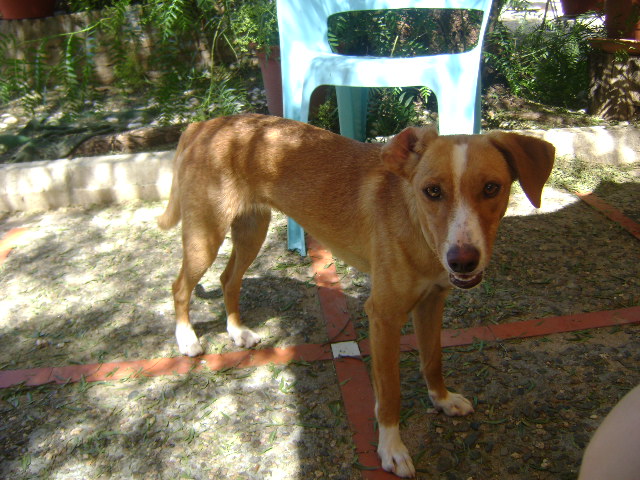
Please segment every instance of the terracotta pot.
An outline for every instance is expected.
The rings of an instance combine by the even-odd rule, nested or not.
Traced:
[[[605,0],[561,0],[562,9],[565,16],[575,16],[586,13],[590,11],[603,12]]]
[[[280,63],[280,51],[279,47],[272,47],[268,56],[264,51],[258,51],[257,54],[259,64],[261,71],[266,92],[268,110],[271,115],[279,116],[283,116],[282,79]]]
[[[640,0],[606,0],[605,7],[605,25],[608,38],[640,40]]]
[[[0,0],[0,12],[3,20],[25,19],[32,18],[39,18],[54,15],[55,0]]]
[[[266,92],[268,110],[270,115],[283,116],[282,79],[279,47],[273,45],[268,56],[262,49],[256,53],[261,71]],[[320,86],[312,93],[309,108],[309,117],[311,118],[316,114],[319,107],[326,100],[327,90],[327,86]]]
[[[596,38],[590,39],[590,43],[593,48],[609,53],[617,53],[621,51],[625,52],[630,55],[636,56],[640,55],[640,41],[636,40],[628,39],[597,38]]]

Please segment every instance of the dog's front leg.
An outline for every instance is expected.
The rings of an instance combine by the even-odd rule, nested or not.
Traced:
[[[401,439],[399,428],[400,410],[400,377],[399,364],[400,342],[400,329],[407,319],[406,314],[398,318],[398,313],[387,315],[387,309],[379,309],[371,297],[365,306],[370,322],[370,341],[371,345],[373,377],[376,399],[376,415],[379,431],[378,453],[384,470],[392,472],[401,477],[415,477],[415,469],[408,450]]]
[[[426,381],[430,398],[436,409],[441,410],[446,414],[452,416],[462,416],[473,412],[473,407],[470,401],[461,395],[447,390],[442,373],[441,328],[445,300],[450,290],[435,286],[417,303],[412,312],[412,317],[420,351],[421,369]]]

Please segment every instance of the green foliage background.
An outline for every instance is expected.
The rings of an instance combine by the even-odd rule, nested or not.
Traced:
[[[583,108],[586,104],[589,81],[588,66],[588,58],[591,48],[589,39],[604,35],[603,29],[596,21],[595,16],[585,16],[574,19],[552,18],[534,29],[522,26],[512,31],[499,22],[487,41],[489,45],[485,56],[487,63],[503,77],[513,94],[548,105],[577,109]]]
[[[108,55],[115,78],[111,88],[121,95],[146,94],[165,123],[211,117],[255,109],[249,101],[249,90],[255,85],[256,67],[250,51],[277,42],[277,22],[273,0],[73,0],[68,0],[60,5],[69,12],[89,12],[91,20],[83,30],[38,40],[23,46],[30,53],[24,58],[14,58],[9,54],[18,39],[0,35],[0,101],[19,99],[24,107],[33,111],[40,105],[53,101],[60,102],[70,113],[82,111],[99,92],[96,77],[97,58]],[[485,60],[493,81],[503,82],[516,95],[547,104],[571,108],[585,107],[588,82],[587,62],[590,38],[603,33],[590,16],[574,20],[550,18],[538,28],[509,30],[498,21],[492,22],[485,43]],[[428,14],[418,9],[337,14],[330,22],[330,42],[337,52],[352,54],[402,56],[426,55],[446,51],[465,51],[477,42],[479,19],[477,12],[443,11]],[[407,125],[432,122],[437,106],[428,88],[375,89],[370,97],[369,136],[391,135]],[[329,95],[316,120],[317,124],[336,129],[335,95]],[[527,0],[495,0],[494,21],[503,6],[529,8]],[[139,54],[146,42],[153,44],[144,59]],[[51,58],[51,42],[59,46],[56,58]]]

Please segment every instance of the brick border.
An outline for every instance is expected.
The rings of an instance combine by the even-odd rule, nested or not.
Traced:
[[[575,193],[579,198],[590,206],[604,215],[611,220],[617,223],[635,237],[640,240],[640,224],[639,224],[627,216],[618,209],[614,207],[593,193]]]
[[[230,368],[246,368],[274,364],[285,364],[296,361],[309,362],[344,359],[352,357],[333,356],[330,344],[302,344],[297,346],[237,351],[220,354],[208,354],[193,358],[183,356],[166,358],[146,359],[54,367],[39,367],[26,369],[0,370],[0,389],[20,385],[37,386],[49,383],[65,383],[81,381],[93,381],[116,380],[133,376],[157,376],[187,373],[191,371],[206,370],[214,371]],[[448,347],[469,345],[482,341],[489,342],[549,335],[590,329],[628,325],[640,323],[640,305],[629,308],[514,322],[505,324],[442,330],[442,347]],[[401,351],[412,351],[418,349],[415,335],[406,335],[401,338]],[[369,341],[365,339],[357,342],[362,357],[370,355]]]
[[[27,369],[0,371],[0,389],[19,385],[38,386],[50,383],[62,384],[83,381],[90,382],[142,377],[150,377],[179,374],[202,370],[216,371],[231,368],[244,368],[275,364],[287,364],[295,361],[312,362],[332,359],[331,350],[328,345],[304,344],[291,347],[236,351],[222,354],[208,354],[193,358],[184,356],[164,358],[147,359],[55,367],[42,367]]]

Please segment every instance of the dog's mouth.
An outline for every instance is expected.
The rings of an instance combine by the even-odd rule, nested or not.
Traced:
[[[450,273],[449,278],[451,284],[456,287],[462,289],[469,289],[474,287],[482,281],[483,277],[483,272],[480,272],[474,275],[456,274]]]

